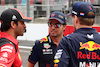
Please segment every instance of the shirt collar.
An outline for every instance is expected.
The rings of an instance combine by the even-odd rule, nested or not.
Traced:
[[[50,35],[47,36],[48,40],[49,43],[53,43],[54,44],[51,38],[50,39]],[[64,38],[64,35],[63,36]]]
[[[52,41],[50,37],[50,35],[47,36],[49,43],[52,43]]]
[[[19,42],[13,37],[7,33],[5,32],[0,32],[0,38],[5,38],[9,40],[16,45],[18,45]]]
[[[84,34],[85,33],[99,33],[95,30],[97,29],[91,28],[81,28],[76,30],[75,29],[74,33],[79,33],[77,32],[82,33]]]

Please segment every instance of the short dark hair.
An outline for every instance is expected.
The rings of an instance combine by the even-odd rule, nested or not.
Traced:
[[[78,17],[81,25],[86,25],[90,26],[94,24],[95,18],[88,18]],[[94,16],[95,16],[94,12],[93,11],[89,11],[91,12],[88,12],[87,16],[91,16],[89,17]]]
[[[7,22],[9,23],[2,23],[1,25],[1,29],[2,33],[4,31],[10,30],[9,29],[11,26],[11,22]],[[13,21],[17,24],[15,25],[18,25],[18,21]]]

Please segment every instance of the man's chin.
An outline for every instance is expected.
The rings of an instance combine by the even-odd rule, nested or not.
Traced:
[[[20,34],[17,36],[23,36],[25,34]]]
[[[55,34],[51,35],[53,37],[57,37],[57,35],[53,35]]]

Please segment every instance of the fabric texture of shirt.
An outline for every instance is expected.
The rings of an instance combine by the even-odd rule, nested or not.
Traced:
[[[100,35],[95,29],[91,28],[81,28],[77,30],[73,33],[65,37],[64,36],[60,42],[55,55],[54,60],[55,58],[54,63],[54,67],[89,67],[87,66],[92,67],[100,67],[99,64],[100,66]]]
[[[54,59],[54,55],[57,48],[56,44],[54,44],[50,38],[49,34],[48,36],[47,36],[44,38],[40,40],[38,40],[36,41],[34,46],[33,47],[31,51],[31,54],[29,56],[28,61],[32,63],[32,64],[36,64],[34,63],[38,62],[39,67],[50,67],[50,66]]]
[[[18,44],[19,42],[13,37],[7,33],[3,32],[0,32],[0,39],[5,38],[11,42],[11,43],[7,43],[1,46],[0,49],[0,67],[21,67],[22,65],[22,61],[19,51]],[[17,49],[17,53],[15,48],[16,46]],[[12,45],[12,43],[15,45],[15,47]]]

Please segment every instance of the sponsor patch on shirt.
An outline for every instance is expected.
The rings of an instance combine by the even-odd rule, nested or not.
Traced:
[[[8,62],[8,59],[4,57],[0,57],[0,61]]]
[[[7,67],[7,66],[1,63],[0,62],[0,67]]]
[[[4,57],[8,57],[8,53],[6,52],[5,52],[1,55]]]
[[[49,44],[50,43],[44,43],[44,48],[48,48],[47,49],[51,47]]]
[[[80,47],[78,52],[77,50],[77,59],[80,60],[79,65],[79,67],[100,67],[100,56],[99,52],[100,48],[100,44],[93,41],[89,41],[84,43],[80,42]],[[89,36],[91,35],[88,35],[89,38],[93,38],[93,35]],[[88,58],[88,60],[92,60],[87,62],[86,62]],[[84,50],[88,52],[86,52],[82,51]],[[82,61],[83,59],[84,61],[85,62]],[[98,61],[97,62],[97,60],[98,60]]]
[[[43,54],[53,54],[52,49],[43,49]]]
[[[79,67],[100,67],[100,62],[87,62],[89,63],[85,62],[79,62]]]
[[[61,57],[62,53],[62,51],[64,50],[61,49],[57,50],[57,52],[54,58],[55,59],[59,59]]]
[[[5,46],[1,47],[1,52],[5,51],[8,52],[12,53],[13,47],[11,46]]]
[[[48,38],[46,37],[42,39],[41,38],[40,43],[48,41]]]

